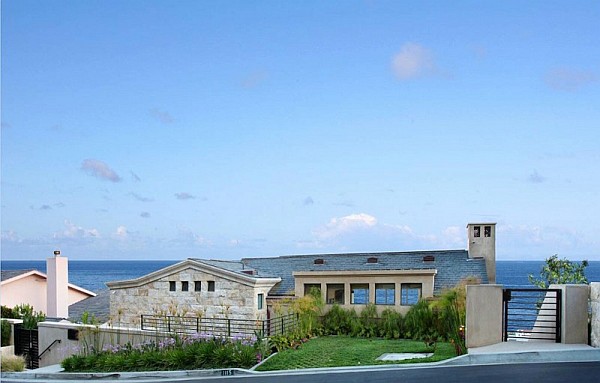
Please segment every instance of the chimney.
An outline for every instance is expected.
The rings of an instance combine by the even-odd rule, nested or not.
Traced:
[[[68,318],[68,259],[60,256],[60,251],[54,251],[54,256],[47,259],[47,310],[46,315],[49,317]]]
[[[481,258],[485,259],[486,269],[489,284],[496,284],[496,270],[495,247],[495,227],[496,223],[470,223],[467,225],[468,235],[468,254],[469,258]]]

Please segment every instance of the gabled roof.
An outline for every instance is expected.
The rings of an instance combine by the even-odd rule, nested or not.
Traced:
[[[35,275],[39,277],[47,280],[47,276],[46,274],[34,269],[28,269],[26,270],[2,270],[0,274],[1,274],[1,284],[5,285],[13,282],[27,277],[31,275]],[[68,283],[68,288],[75,290],[85,295],[92,297],[96,295],[94,292],[88,290],[73,284]]]
[[[256,269],[259,275],[281,277],[282,281],[271,290],[270,295],[288,295],[295,287],[293,272],[312,271],[355,271],[378,270],[436,270],[434,294],[440,293],[443,289],[452,287],[466,277],[473,276],[480,278],[483,284],[488,282],[485,263],[484,259],[469,259],[467,250],[441,250],[439,251],[380,252],[374,253],[316,254],[306,255],[299,255],[265,258],[243,258],[242,263],[249,268]],[[425,256],[434,258],[432,260],[424,261]]]
[[[210,273],[214,275],[246,285],[251,286],[263,284],[272,285],[280,282],[280,278],[276,276],[272,277],[267,277],[259,275],[250,275],[241,271],[246,267],[241,262],[229,261],[205,260],[189,258],[185,260],[143,276],[134,279],[108,282],[105,284],[111,289],[115,289],[137,287],[155,281],[164,277],[190,268]]]
[[[2,270],[1,272],[0,281],[4,282],[24,274],[30,273],[33,271],[37,271],[33,269],[22,269],[20,270]]]
[[[96,296],[90,297],[70,305],[69,308],[69,317],[75,321],[81,320],[83,313],[86,312],[94,316],[101,324],[109,320],[110,312],[110,293],[108,289],[99,290]]]

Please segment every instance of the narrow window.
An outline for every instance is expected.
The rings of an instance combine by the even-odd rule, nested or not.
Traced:
[[[474,237],[480,237],[480,226],[474,226]]]
[[[260,293],[259,295],[258,293],[258,310],[262,310],[263,308],[264,294]]]
[[[378,258],[374,257],[371,257],[367,259],[367,263],[370,264],[374,264],[378,263]]]
[[[344,284],[327,284],[327,303],[330,304],[341,304],[341,305],[345,304],[344,299]]]
[[[304,284],[304,296],[311,295],[317,297],[321,297],[321,284]]]
[[[386,283],[384,284],[376,284],[375,287],[376,290],[375,295],[375,303],[378,305],[395,305],[395,283]]]
[[[484,229],[484,236],[487,237],[491,237],[491,226],[485,226]]]
[[[200,292],[201,290],[201,281],[195,281],[194,284],[194,289],[196,292]]]
[[[351,304],[369,304],[369,284],[350,284],[351,292]]]
[[[401,305],[408,306],[416,304],[421,297],[422,288],[422,284],[401,284]]]
[[[176,291],[176,282],[174,281],[169,281],[169,290],[172,291]]]
[[[210,292],[214,292],[215,290],[215,282],[213,281],[208,281],[208,291]]]
[[[181,284],[181,291],[189,291],[189,282],[187,281],[182,281]]]

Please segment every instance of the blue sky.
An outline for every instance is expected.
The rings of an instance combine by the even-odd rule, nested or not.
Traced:
[[[596,1],[456,1],[313,1],[6,1],[2,1],[2,259],[43,259],[59,248],[69,259],[182,259],[189,257],[225,259],[305,253],[465,248],[467,222],[497,222],[497,259],[543,259],[555,253],[573,259],[600,260],[599,219],[600,103],[600,4]]]

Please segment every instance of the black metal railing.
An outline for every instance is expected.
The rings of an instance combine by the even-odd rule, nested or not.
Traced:
[[[298,326],[299,318],[298,314],[292,314],[264,320],[254,320],[223,318],[206,318],[187,316],[171,316],[145,315],[141,315],[141,329],[144,330],[165,333],[185,334],[206,333],[216,336],[257,336],[266,337],[283,334],[293,331]]]
[[[550,340],[561,343],[561,319],[562,291],[559,289],[503,289],[503,337],[504,341],[513,340]]]

